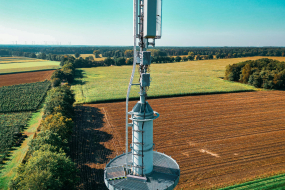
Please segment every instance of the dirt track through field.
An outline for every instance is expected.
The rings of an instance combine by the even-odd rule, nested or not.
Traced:
[[[154,121],[154,136],[155,150],[171,156],[177,161],[181,169],[181,176],[177,189],[183,188],[188,189],[210,188],[219,186],[223,186],[256,178],[258,176],[267,176],[285,171],[285,91],[261,91],[259,92],[233,93],[216,95],[192,96],[173,98],[153,99],[148,101],[154,110],[160,113],[160,117]],[[103,170],[107,162],[118,154],[122,154],[125,147],[125,102],[116,103],[85,105],[76,107],[76,129],[71,142],[72,158],[78,165],[81,171],[81,189],[99,189],[104,187],[103,176]],[[132,108],[136,102],[132,101],[128,107]],[[128,138],[131,143],[131,131]],[[80,159],[83,153],[84,158]]]
[[[30,72],[20,73],[10,74],[0,75],[0,87],[5,86],[15,85],[20,84],[38,82],[43,81],[47,79],[48,81],[54,71],[55,70],[49,70],[47,71]]]

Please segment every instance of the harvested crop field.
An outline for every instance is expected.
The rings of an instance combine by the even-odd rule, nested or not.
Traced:
[[[181,97],[175,98],[152,99],[148,101],[154,110],[160,113],[160,117],[154,121],[154,136],[155,150],[166,153],[176,159],[181,169],[180,181],[176,189],[184,188],[186,189],[215,188],[239,183],[257,178],[285,172],[285,116],[285,91],[260,91],[258,92],[250,92]],[[71,157],[77,164],[81,172],[81,184],[79,189],[100,189],[104,188],[103,171],[106,163],[115,156],[123,153],[125,146],[125,102],[104,104],[88,104],[76,107],[76,125],[71,144]],[[133,107],[136,101],[132,101],[129,107]],[[131,143],[131,131],[128,138]]]
[[[55,70],[50,70],[46,71],[30,72],[22,73],[8,74],[4,75],[0,75],[0,87],[5,86],[15,85],[20,84],[38,82],[43,81],[47,79],[48,81],[54,71]]]
[[[47,61],[45,60],[32,58],[24,57],[0,57],[0,64],[18,63],[31,62],[36,62]]]
[[[93,54],[80,54],[80,58],[81,57],[85,59],[87,57],[88,57],[92,56],[94,59],[94,61],[102,61],[106,59],[108,57],[100,57],[102,56],[101,54],[99,58],[95,58],[95,55]],[[71,55],[75,57],[75,55],[73,54],[69,54]]]
[[[0,56],[0,74],[7,74],[24,72],[35,71],[39,71],[54,70],[60,68],[60,66],[58,61],[53,61],[38,59],[22,57],[5,57],[1,58]]]

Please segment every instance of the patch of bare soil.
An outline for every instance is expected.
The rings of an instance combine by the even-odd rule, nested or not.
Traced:
[[[235,183],[253,179],[259,176],[272,175],[279,172],[285,171],[285,97],[284,91],[261,91],[257,92],[234,93],[214,95],[192,96],[173,98],[154,99],[148,101],[154,110],[160,113],[160,117],[154,121],[154,137],[155,149],[173,157],[179,164],[181,171],[180,181],[176,189],[205,189],[229,185]],[[125,103],[92,104],[76,107],[76,127],[71,143],[72,156],[81,172],[81,189],[104,189],[103,174],[106,163],[118,154],[122,154],[125,150]],[[135,106],[136,101],[132,101],[129,107]],[[128,138],[131,143],[131,131]]]
[[[15,85],[20,84],[29,83],[38,82],[46,80],[49,80],[54,70],[49,70],[47,71],[29,72],[22,73],[18,73],[10,74],[0,75],[0,87],[5,86]]]

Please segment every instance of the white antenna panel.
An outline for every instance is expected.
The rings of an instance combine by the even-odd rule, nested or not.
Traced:
[[[158,39],[161,39],[162,31],[162,0],[157,0],[157,6],[156,21],[156,37],[154,38]]]

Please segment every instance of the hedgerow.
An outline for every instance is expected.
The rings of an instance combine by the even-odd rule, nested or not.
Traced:
[[[70,189],[76,189],[76,186],[79,180],[77,174],[78,171],[75,165],[66,154],[69,150],[67,142],[72,132],[73,126],[72,116],[73,118],[73,110],[74,96],[70,89],[70,87],[65,85],[53,88],[49,91],[45,101],[44,114],[40,127],[41,132],[37,136],[37,137],[30,142],[26,158],[23,163],[18,168],[16,175],[10,183],[10,189],[33,189],[37,190],[44,189],[57,189],[61,190]]]
[[[74,80],[75,74],[75,70],[74,63],[73,65],[74,60],[68,60],[68,57],[66,57],[62,60],[61,64],[62,68],[55,71],[51,77],[52,82],[52,86],[55,87],[59,86],[60,82],[67,81],[70,85]]]
[[[44,108],[44,118],[48,115],[58,112],[61,112],[63,116],[65,116],[69,118],[72,118],[74,113],[73,110],[73,103],[75,102],[74,95],[71,91],[69,86],[65,85],[57,87],[56,87],[47,92],[46,102]]]

